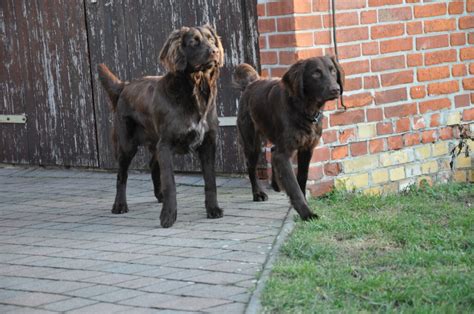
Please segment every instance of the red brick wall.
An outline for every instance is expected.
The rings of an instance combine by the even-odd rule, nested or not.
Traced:
[[[458,1],[377,0],[336,0],[336,21],[339,58],[346,74],[344,102],[348,110],[344,112],[335,101],[325,105],[324,133],[320,143],[314,152],[309,179],[312,194],[317,195],[329,190],[335,183],[370,192],[390,190],[398,191],[423,178],[430,180],[444,180],[453,177],[459,180],[473,180],[472,160],[460,160],[454,173],[449,170],[449,149],[458,142],[456,124],[468,124],[474,132],[474,64],[474,0]],[[332,19],[329,0],[294,0],[280,1],[258,0],[258,6],[262,76],[280,77],[292,63],[299,59],[334,53],[331,33]]]

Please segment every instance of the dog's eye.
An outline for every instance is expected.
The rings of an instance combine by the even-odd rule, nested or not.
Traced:
[[[317,71],[313,73],[312,77],[315,78],[320,78],[321,76],[321,71],[317,70]]]
[[[200,38],[197,36],[196,35],[193,39],[193,46],[198,46],[200,43]]]
[[[208,37],[207,35],[207,38],[210,43],[214,43],[215,41],[213,37],[209,35]]]

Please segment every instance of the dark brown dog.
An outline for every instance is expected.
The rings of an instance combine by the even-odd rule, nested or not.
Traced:
[[[122,82],[102,64],[98,67],[100,81],[111,99],[114,113],[114,125],[113,140],[119,165],[117,180],[117,191],[112,213],[119,214],[128,212],[126,197],[126,188],[128,168],[136,152],[139,145],[147,145],[152,155],[150,165],[155,195],[159,202],[164,202],[160,217],[161,227],[171,227],[177,218],[176,190],[173,171],[173,153],[183,154],[195,150],[200,157],[205,184],[205,205],[208,218],[221,218],[224,212],[218,207],[214,167],[218,121],[215,105],[219,68],[223,66],[224,52],[219,38],[212,27],[206,25],[201,27],[184,27],[171,33],[160,53],[160,61],[169,71],[164,77],[146,77],[130,82]]]
[[[278,191],[280,187],[285,190],[293,206],[303,220],[319,217],[311,212],[305,198],[305,191],[309,165],[314,147],[318,144],[322,131],[322,108],[326,101],[335,99],[343,93],[344,73],[333,57],[318,57],[299,61],[292,65],[280,80],[270,80],[260,79],[256,71],[249,64],[242,64],[237,67],[234,74],[234,82],[243,92],[241,96],[237,121],[239,133],[246,157],[249,177],[251,182],[254,201],[264,201],[268,199],[256,177],[256,167],[259,155],[261,151],[262,140],[269,139],[274,145],[272,152],[272,187]],[[298,168],[298,173],[296,178],[289,159],[297,152]]]

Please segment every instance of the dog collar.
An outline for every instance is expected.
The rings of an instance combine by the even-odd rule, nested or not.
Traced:
[[[323,115],[321,111],[319,111],[311,118],[308,119],[311,120],[312,124],[319,124],[319,123],[323,117]]]

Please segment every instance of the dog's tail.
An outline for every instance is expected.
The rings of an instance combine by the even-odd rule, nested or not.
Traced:
[[[242,91],[251,83],[259,79],[259,75],[255,69],[251,66],[249,64],[243,63],[239,65],[238,65],[235,70],[233,74],[233,84],[234,86]]]
[[[125,85],[125,83],[121,81],[118,77],[113,74],[105,64],[98,64],[99,79],[102,85],[106,91],[111,101],[112,105],[112,109],[115,111],[119,97]]]

